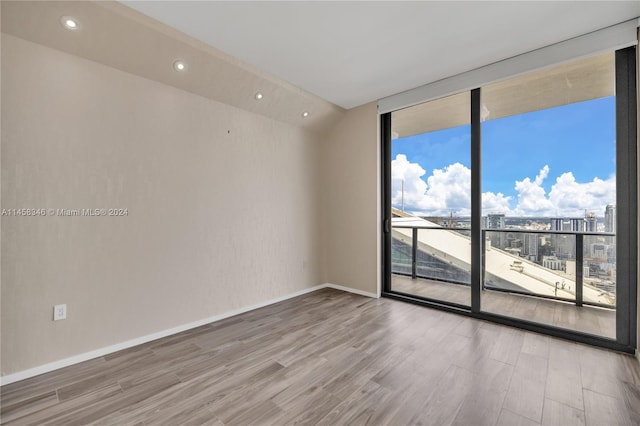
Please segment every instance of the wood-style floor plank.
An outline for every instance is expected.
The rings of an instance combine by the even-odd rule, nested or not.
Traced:
[[[584,411],[563,404],[550,399],[546,399],[543,412],[542,425],[547,426],[555,426],[559,425],[568,426],[581,426],[585,425],[585,416]]]
[[[591,426],[601,425],[616,426],[628,426],[632,425],[631,418],[631,414],[623,401],[606,395],[598,394],[589,390],[584,390],[584,398],[586,425]]]
[[[520,415],[536,422],[541,422],[544,399],[544,394],[545,384],[527,377],[523,374],[519,372],[514,372],[505,400],[504,407],[514,413]]]
[[[640,424],[640,368],[636,358],[389,299],[373,299],[333,290],[325,289],[33,378],[1,387],[0,423],[14,425],[252,425],[318,424],[323,425],[441,425]]]
[[[536,426],[541,424],[539,423],[514,413],[508,410],[503,409],[497,422],[495,426]]]
[[[15,418],[21,417],[41,410],[44,408],[58,404],[59,401],[56,390],[52,390],[40,395],[36,395],[30,398],[19,401],[12,404],[2,404],[1,411],[1,417],[4,422],[8,422]]]

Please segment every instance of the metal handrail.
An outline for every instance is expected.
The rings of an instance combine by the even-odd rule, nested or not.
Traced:
[[[578,234],[590,236],[610,236],[615,237],[617,233],[605,232],[581,231],[568,231],[546,230],[533,230],[518,228],[502,228],[498,229],[488,228],[482,228],[482,231],[501,232],[527,233],[540,234],[555,234],[576,235]],[[471,232],[472,228],[451,227],[429,226],[420,226],[398,225],[391,224],[393,229],[415,229],[438,230],[463,231]]]

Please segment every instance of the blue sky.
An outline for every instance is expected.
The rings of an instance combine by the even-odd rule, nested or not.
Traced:
[[[615,174],[615,97],[609,97],[498,119],[485,121],[482,125],[482,157],[483,173],[482,188],[483,192],[501,193],[510,198],[508,202],[510,209],[518,207],[518,199],[526,196],[525,191],[516,191],[516,182],[528,178],[533,182],[544,166],[548,166],[548,174],[537,182],[549,199],[552,187],[563,173],[571,172],[577,184],[587,184],[595,179],[606,180]],[[434,169],[443,169],[457,162],[470,169],[470,125],[394,140],[392,144],[392,155],[394,159],[400,154],[404,154],[409,163],[418,163],[425,172],[421,179],[427,182]],[[583,191],[599,192],[594,197],[583,200],[584,208],[591,209],[600,208],[600,204],[615,201],[610,198],[615,194],[603,194],[589,186],[582,186]],[[521,205],[542,205],[544,200],[540,198]],[[554,209],[564,211],[564,207],[554,206]],[[562,188],[558,187],[556,193],[558,197]],[[596,198],[604,198],[600,203]]]

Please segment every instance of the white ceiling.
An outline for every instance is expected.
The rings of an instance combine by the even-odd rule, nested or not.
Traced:
[[[153,18],[344,108],[350,108],[434,81],[640,16],[640,1],[496,2],[418,1],[409,2],[391,1],[314,2],[300,1],[275,2],[219,1],[121,1],[127,5]]]

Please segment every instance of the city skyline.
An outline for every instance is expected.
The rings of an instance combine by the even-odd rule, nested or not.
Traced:
[[[576,217],[583,216],[585,210],[595,212],[601,218],[607,205],[616,205],[615,174],[615,96],[598,99],[482,122],[482,163],[483,215],[490,213],[504,213],[510,216],[533,216],[546,217],[559,216]],[[459,216],[470,215],[470,125],[392,140],[392,204],[400,209],[403,197],[405,210],[421,215],[446,215],[452,212]]]
[[[615,233],[617,224],[616,205],[607,205],[603,215],[597,215],[593,212],[588,212],[582,217],[569,217],[565,216],[547,217],[517,216],[507,216],[502,213],[490,213],[481,216],[481,229],[526,229],[540,231],[548,230],[552,231],[595,232]],[[451,214],[444,216],[419,216],[422,218],[442,226],[465,229],[471,227],[471,216],[455,216]]]

